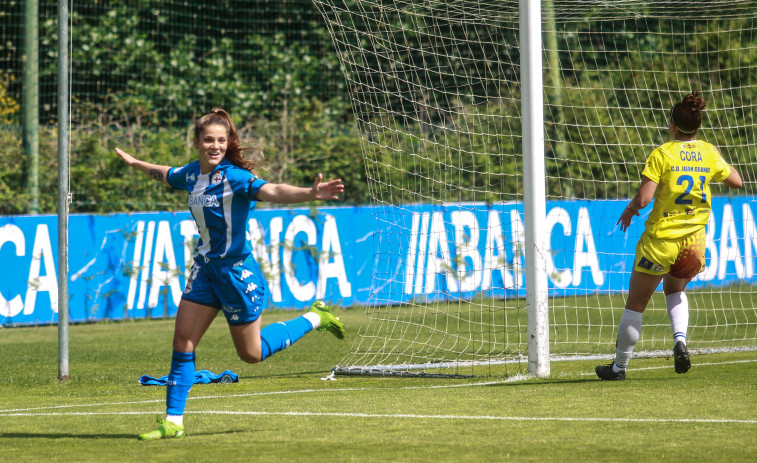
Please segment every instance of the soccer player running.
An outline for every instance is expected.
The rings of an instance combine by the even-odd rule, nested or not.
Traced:
[[[289,204],[315,200],[334,200],[345,190],[340,179],[323,182],[321,173],[311,189],[267,182],[253,174],[254,163],[243,159],[241,142],[236,129],[228,113],[218,108],[196,120],[193,143],[199,159],[182,167],[170,167],[143,162],[116,147],[116,152],[129,166],[170,187],[189,191],[189,206],[199,232],[196,254],[176,316],[173,341],[173,351],[166,396],[167,415],[165,419],[158,419],[158,429],[137,436],[143,440],[184,437],[183,417],[188,394],[194,382],[195,366],[195,350],[202,337],[220,311],[225,314],[233,342],[240,359],[251,364],[259,362],[292,344],[312,329],[327,330],[341,340],[345,335],[344,327],[322,301],[315,301],[308,312],[287,322],[271,324],[261,330],[261,312],[266,286],[262,272],[251,252],[251,246],[246,236],[249,213],[259,201]]]
[[[674,365],[676,373],[686,373],[691,366],[686,341],[688,322],[688,301],[684,291],[689,282],[704,269],[706,238],[705,228],[711,211],[710,181],[720,181],[733,189],[742,187],[742,180],[738,172],[724,160],[716,147],[696,137],[705,103],[699,92],[694,91],[672,107],[670,114],[669,130],[673,139],[653,150],[646,162],[638,192],[622,213],[617,223],[623,232],[627,230],[633,218],[654,199],[653,207],[637,245],[626,305],[618,326],[615,359],[613,363],[596,367],[595,372],[601,380],[625,380],[626,369],[640,335],[643,312],[661,280],[674,338]]]

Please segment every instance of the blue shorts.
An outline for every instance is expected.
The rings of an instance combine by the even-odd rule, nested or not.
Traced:
[[[196,256],[182,298],[189,301],[223,310],[225,317],[230,325],[242,325],[250,323],[258,319],[262,310],[265,294],[265,283],[259,266],[251,253],[246,259],[207,259],[202,256]]]

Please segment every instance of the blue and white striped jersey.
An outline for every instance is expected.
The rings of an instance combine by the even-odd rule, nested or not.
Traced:
[[[210,174],[201,175],[199,160],[182,167],[173,167],[168,171],[167,180],[173,188],[190,191],[188,205],[199,230],[199,239],[196,250],[198,254],[208,258],[229,258],[244,257],[251,253],[251,247],[246,234],[249,213],[253,210],[257,202],[256,196],[262,185],[267,183],[248,171],[236,166],[224,159]]]

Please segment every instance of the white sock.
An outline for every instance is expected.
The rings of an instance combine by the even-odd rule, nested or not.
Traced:
[[[311,312],[308,312],[303,315],[304,319],[305,317],[312,325],[314,330],[320,326],[321,320],[319,315],[315,313]]]
[[[166,415],[166,420],[178,425],[183,425],[183,415]]]
[[[626,368],[631,357],[634,348],[639,339],[642,323],[642,313],[633,311],[625,308],[618,326],[618,331],[616,345],[616,355],[613,367],[613,372],[618,372]]]
[[[686,294],[683,292],[676,292],[666,296],[667,311],[670,319],[674,338],[674,343],[681,341],[686,345],[686,337],[688,325],[689,313],[689,306]]]

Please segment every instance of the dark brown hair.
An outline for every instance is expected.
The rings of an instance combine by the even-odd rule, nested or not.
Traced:
[[[682,101],[673,106],[671,110],[670,119],[676,126],[678,131],[684,134],[693,134],[700,128],[702,119],[701,115],[701,111],[705,109],[706,104],[699,91],[693,91],[684,97]]]
[[[247,149],[242,146],[238,133],[230,116],[226,111],[220,108],[213,108],[211,112],[199,118],[196,122],[194,130],[194,136],[195,140],[199,140],[204,128],[211,125],[218,125],[224,127],[227,131],[228,136],[227,149],[225,158],[234,165],[252,172],[254,172],[257,162],[245,159],[241,153]]]

